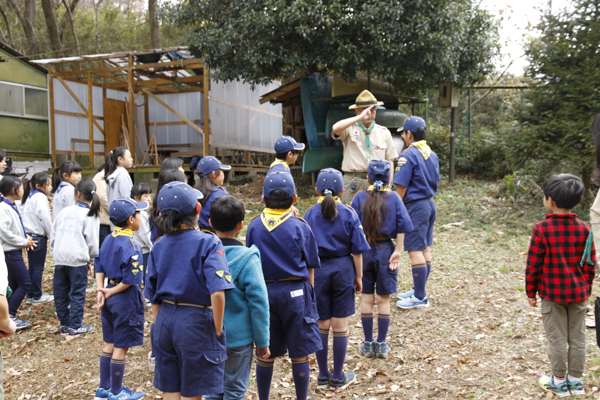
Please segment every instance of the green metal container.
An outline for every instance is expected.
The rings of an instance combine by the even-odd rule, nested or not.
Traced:
[[[377,124],[387,127],[392,133],[396,133],[396,131],[399,127],[403,126],[404,122],[409,116],[397,110],[381,109],[377,110],[376,119]],[[331,137],[333,125],[340,120],[352,117],[356,115],[355,111],[346,109],[332,108],[329,111],[326,117],[326,136],[327,138]]]
[[[318,171],[325,168],[334,168],[341,169],[341,165],[343,157],[343,146],[334,146],[331,147],[312,149],[306,151],[303,156],[302,172],[306,173]]]

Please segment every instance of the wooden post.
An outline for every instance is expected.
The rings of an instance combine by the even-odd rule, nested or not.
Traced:
[[[54,87],[53,80],[54,78],[52,74],[54,71],[51,66],[49,69],[51,73],[49,76],[49,90],[50,112],[50,125],[51,147],[51,156],[53,167],[56,167],[57,160],[56,159],[56,145],[55,122],[54,94]]]
[[[204,114],[204,125],[203,130],[204,134],[203,141],[203,155],[205,156],[209,154],[210,144],[210,133],[211,131],[209,125],[209,99],[210,81],[208,75],[208,69],[205,63],[203,69],[203,78],[204,76],[203,85],[203,92],[204,108],[203,106]]]
[[[455,172],[455,156],[456,158],[455,149],[456,126],[457,114],[457,108],[451,108],[451,122],[450,145],[450,155],[449,178],[449,182],[452,183],[454,182]]]
[[[92,74],[88,72],[87,76],[88,94],[88,111],[89,133],[89,166],[94,169],[94,126],[93,119],[94,121],[93,114],[93,95]]]
[[[146,136],[147,140],[147,144],[149,145],[150,141],[149,117],[149,105],[148,103],[149,99],[148,95],[144,92],[144,112]]]
[[[135,107],[134,106],[134,96],[133,87],[134,83],[133,66],[133,57],[130,53],[128,56],[128,63],[129,67],[127,71],[128,73],[128,102],[127,106],[129,110],[128,127],[129,138],[129,142],[131,146],[131,151],[135,164],[137,164],[137,155],[134,136],[134,127],[133,129]]]

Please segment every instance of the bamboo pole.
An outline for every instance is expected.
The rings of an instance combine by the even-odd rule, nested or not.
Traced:
[[[94,128],[93,105],[92,74],[88,73],[87,77],[88,83],[88,111],[89,133],[89,154],[90,152],[89,161],[89,166],[94,169]]]
[[[131,152],[135,163],[137,164],[137,156],[134,139],[133,125],[134,115],[134,94],[133,90],[134,80],[134,75],[132,70],[133,64],[133,56],[130,54],[128,57],[128,62],[129,68],[127,72],[128,80],[128,98],[129,100],[127,105],[128,109],[128,120],[129,142],[131,146]]]
[[[206,64],[203,69],[203,74],[204,78],[203,83],[203,91],[204,109],[203,107],[204,115],[204,125],[203,148],[203,153],[205,156],[209,154],[210,145],[209,140],[210,136],[209,115],[209,95],[210,83],[208,75],[208,69]]]
[[[50,112],[50,131],[51,139],[50,137],[51,143],[51,157],[54,168],[57,162],[56,157],[56,140],[55,117],[54,92],[53,76],[49,75],[49,90]],[[52,67],[50,71],[53,71]]]

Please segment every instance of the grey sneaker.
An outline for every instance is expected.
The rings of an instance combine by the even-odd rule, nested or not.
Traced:
[[[397,297],[400,299],[404,299],[412,297],[414,294],[414,288],[411,288],[409,291],[401,293],[398,293]]]
[[[361,346],[359,353],[367,358],[370,358],[375,357],[375,351],[374,347],[375,341],[367,341],[365,340]]]
[[[30,304],[35,306],[36,305],[40,305],[55,301],[54,300],[54,296],[52,295],[46,294],[42,294],[42,296],[38,299],[32,299]]]
[[[380,343],[380,342],[375,341],[375,344],[374,344],[376,356],[377,358],[386,359],[388,358],[389,354],[391,351],[391,347],[385,341]]]
[[[155,370],[155,358],[153,354],[151,352],[148,357],[148,362],[149,370],[152,372],[156,371]]]
[[[344,375],[343,379],[339,380],[334,379],[332,378],[330,382],[330,389],[333,390],[340,390],[344,389],[353,383],[356,379],[355,374],[353,371],[344,371]]]
[[[324,377],[318,376],[318,380],[317,387],[321,389],[328,387],[330,383],[331,378],[331,374],[328,370],[328,376]]]
[[[29,297],[28,296],[25,300],[25,304],[28,305],[32,305],[33,299]]]
[[[79,336],[83,334],[90,333],[94,331],[95,327],[94,325],[89,325],[87,326],[83,325],[75,330],[73,327],[69,333],[69,336]]]

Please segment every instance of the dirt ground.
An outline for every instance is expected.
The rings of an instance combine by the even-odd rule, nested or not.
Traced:
[[[316,390],[317,365],[311,355],[311,388],[309,396],[315,399],[330,397],[349,399],[507,398],[532,399],[547,396],[537,385],[539,376],[550,372],[540,310],[529,307],[524,291],[524,265],[532,226],[545,215],[541,199],[516,201],[502,198],[502,184],[470,180],[462,177],[453,185],[442,183],[436,200],[438,214],[433,251],[433,270],[427,287],[431,308],[405,311],[393,306],[388,341],[393,349],[389,360],[365,359],[357,353],[363,337],[359,314],[351,318],[347,367],[357,374],[357,383],[338,393]],[[71,340],[60,337],[53,304],[35,307],[23,305],[20,316],[31,321],[33,326],[0,343],[3,354],[5,399],[91,399],[98,384],[98,358],[103,343],[99,313],[94,309],[95,295],[90,288],[84,321],[97,327],[93,333]],[[129,351],[124,382],[130,388],[145,391],[147,399],[162,398],[152,385],[153,375],[146,364],[151,344],[147,340],[143,346]],[[588,396],[600,386],[600,354],[593,329],[588,329],[587,363],[584,381]],[[290,361],[283,358],[276,361],[271,398],[295,399]],[[262,207],[258,201],[262,180],[249,185],[229,188],[232,194],[245,200],[249,217],[255,215]],[[315,202],[309,178],[300,178],[298,207],[302,212]],[[408,290],[412,286],[408,256],[404,254],[398,285],[399,291]],[[51,293],[53,262],[50,254],[44,278],[44,290]],[[246,398],[257,399],[254,371]],[[589,220],[587,211],[576,209],[582,220]],[[360,296],[356,297],[356,306],[359,311]],[[595,284],[593,300],[599,292]]]

